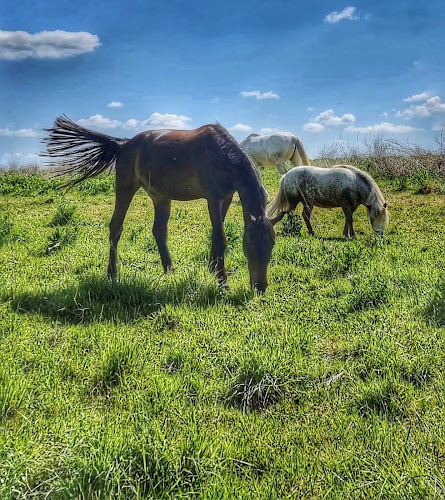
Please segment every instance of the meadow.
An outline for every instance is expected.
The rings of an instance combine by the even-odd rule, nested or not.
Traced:
[[[312,218],[316,236],[311,238],[297,215],[276,225],[277,239],[269,269],[269,287],[263,296],[250,291],[246,260],[242,251],[242,211],[236,196],[226,218],[228,290],[221,290],[207,268],[210,245],[210,224],[205,202],[173,203],[168,239],[176,271],[164,276],[151,230],[153,211],[151,200],[142,192],[137,193],[128,213],[119,247],[119,282],[107,280],[108,225],[113,209],[114,175],[102,175],[67,192],[56,189],[62,182],[39,172],[6,171],[0,174],[0,498],[106,499],[127,498],[277,499],[290,498],[445,498],[445,251],[445,181],[442,173],[419,169],[399,176],[382,169],[373,172],[387,200],[392,219],[383,239],[375,239],[363,206],[354,215],[357,238],[349,241],[341,237],[344,221],[341,210],[314,209]],[[278,191],[279,174],[273,169],[261,169],[261,175],[271,197]]]

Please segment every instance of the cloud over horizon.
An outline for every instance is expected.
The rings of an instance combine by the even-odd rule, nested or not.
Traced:
[[[36,131],[32,129],[26,129],[12,130],[8,128],[1,128],[0,131],[0,136],[15,137],[38,137],[42,134],[40,131]]]
[[[241,123],[239,123],[227,129],[232,132],[242,132],[246,133],[251,131],[252,129],[253,128],[249,126]]]
[[[356,117],[352,114],[348,113],[344,114],[340,117],[335,115],[334,110],[328,109],[315,117],[312,122],[308,123],[303,126],[303,129],[309,132],[318,132],[322,131],[327,127],[347,126],[355,123]]]
[[[270,91],[266,92],[263,93],[258,90],[254,91],[244,91],[240,92],[240,96],[247,98],[252,97],[257,99],[257,100],[278,99],[280,98],[279,95],[274,92]]]
[[[400,125],[395,124],[387,122],[381,122],[381,123],[363,127],[352,126],[354,125],[348,126],[345,130],[350,132],[361,133],[407,133],[415,131],[420,129],[410,126]]]
[[[87,127],[102,129],[109,129],[116,128],[122,125],[122,122],[116,120],[112,120],[103,116],[100,114],[95,114],[86,119],[80,119],[76,122],[82,126]]]
[[[416,102],[423,101],[429,98],[429,94],[427,92],[423,92],[421,93],[412,95],[412,96],[403,99],[404,102]]]
[[[7,60],[22,60],[27,58],[46,59],[62,59],[94,51],[95,48],[100,45],[98,36],[85,32],[69,32],[61,30],[49,31],[43,31],[35,34],[31,34],[25,31],[6,31],[0,30],[0,59]]]
[[[77,123],[85,127],[89,127],[97,129],[112,129],[122,127],[123,129],[139,131],[154,129],[185,129],[189,128],[189,122],[193,119],[184,115],[166,114],[155,112],[148,119],[140,120],[133,118],[128,119],[124,122],[117,120],[112,120],[103,116],[100,114],[93,115],[86,119],[81,119],[77,120]]]
[[[430,117],[434,114],[441,113],[445,113],[445,103],[442,102],[440,96],[435,96],[427,99],[423,104],[417,105],[412,105],[407,109],[402,111],[398,111],[394,116],[398,118],[403,118],[407,120],[414,118],[426,118]],[[403,101],[410,102],[420,102],[423,98],[423,94],[419,94],[411,97]],[[422,98],[418,99],[416,98],[422,96]],[[414,97],[415,99],[411,99]]]

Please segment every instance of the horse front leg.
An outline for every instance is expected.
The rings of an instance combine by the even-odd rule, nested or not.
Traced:
[[[345,224],[343,232],[343,235],[347,238],[351,238],[355,237],[355,233],[353,227],[353,211],[351,207],[349,206],[344,206],[342,207],[345,217]]]
[[[167,244],[167,239],[168,231],[167,226],[171,211],[171,199],[153,199],[154,207],[154,222],[152,230],[152,233],[156,241],[165,274],[169,271],[173,270],[172,262],[169,250]]]
[[[127,212],[133,197],[138,188],[132,185],[122,186],[117,176],[116,181],[115,208],[109,227],[109,261],[107,274],[110,279],[115,279],[117,276],[117,247],[122,233],[123,223]]]
[[[226,239],[223,227],[223,221],[229,205],[230,205],[231,197],[228,199],[226,198],[223,203],[219,200],[208,200],[208,208],[212,226],[212,243],[209,267],[212,272],[216,273],[217,279],[221,286],[227,287],[227,275],[224,263],[224,253],[226,246]]]

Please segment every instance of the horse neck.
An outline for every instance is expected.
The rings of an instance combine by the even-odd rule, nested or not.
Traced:
[[[372,180],[366,177],[362,177],[363,181],[360,184],[359,192],[360,198],[360,202],[365,205],[369,204],[373,205],[378,202],[379,197],[378,196],[378,192],[375,185]],[[359,175],[361,174],[356,174]]]
[[[245,216],[251,215],[257,218],[265,215],[266,196],[267,195],[260,181],[256,176],[252,176],[253,178],[248,181],[241,182],[237,189],[241,201],[243,212]]]

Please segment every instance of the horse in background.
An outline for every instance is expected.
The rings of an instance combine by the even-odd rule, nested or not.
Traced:
[[[257,166],[275,166],[280,174],[287,174],[286,162],[291,162],[294,166],[303,165],[311,165],[301,139],[289,132],[278,132],[268,135],[251,134],[240,143],[241,148],[250,156]]]
[[[354,237],[353,220],[353,213],[361,204],[365,205],[371,225],[375,233],[382,236],[384,228],[389,223],[389,214],[385,200],[379,188],[373,178],[367,173],[351,165],[336,165],[332,167],[305,166],[293,168],[282,177],[277,195],[268,206],[267,213],[273,225],[280,221],[286,213],[293,211],[300,202],[304,205],[302,215],[310,234],[314,234],[310,219],[313,206],[328,208],[341,207],[345,216],[345,224],[343,232],[344,237]]]
[[[232,136],[219,124],[208,124],[194,130],[151,130],[143,132],[130,139],[120,139],[87,129],[63,116],[56,119],[53,128],[45,130],[50,134],[44,140],[48,151],[41,155],[50,158],[49,165],[61,168],[58,172],[78,175],[65,186],[70,187],[114,167],[116,175],[114,212],[110,224],[110,244],[108,274],[111,279],[117,277],[117,247],[122,231],[124,219],[133,197],[141,186],[151,198],[154,205],[154,222],[152,231],[158,247],[164,271],[172,270],[172,262],[167,243],[167,224],[170,216],[172,200],[186,201],[201,198],[206,199],[212,226],[212,241],[210,259],[210,270],[216,273],[219,284],[227,287],[227,275],[224,263],[224,254],[226,243],[223,224],[234,193],[238,191],[244,215],[244,232],[243,249],[247,258],[251,286],[263,293],[267,286],[267,269],[275,239],[273,228],[266,216],[267,193],[261,181],[258,169]]]

